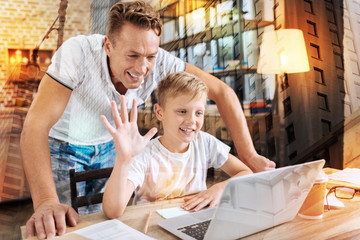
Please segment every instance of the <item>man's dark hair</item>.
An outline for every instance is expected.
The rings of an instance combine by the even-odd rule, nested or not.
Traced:
[[[158,36],[162,35],[161,34],[162,26],[157,12],[154,10],[150,4],[140,1],[133,2],[119,2],[113,5],[111,9],[110,9],[106,33],[112,43],[115,44],[114,40],[114,36],[120,32],[122,26],[127,22],[139,27],[146,29],[153,29]]]

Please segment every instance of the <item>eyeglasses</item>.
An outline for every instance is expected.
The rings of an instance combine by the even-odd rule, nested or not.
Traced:
[[[356,193],[359,192],[360,194],[360,189],[356,189],[351,187],[341,186],[333,186],[329,191],[326,196],[327,206],[328,206],[328,210],[330,210],[330,207],[328,201],[328,196],[333,192],[334,192],[336,197],[342,199],[353,199]]]

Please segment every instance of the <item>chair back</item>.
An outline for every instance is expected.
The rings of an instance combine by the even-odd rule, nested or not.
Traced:
[[[78,212],[78,208],[80,207],[87,206],[95,204],[102,203],[103,195],[103,193],[97,193],[84,196],[78,196],[77,185],[76,183],[80,182],[100,179],[105,178],[109,178],[113,168],[109,167],[110,168],[106,168],[90,170],[78,172],[75,172],[75,169],[69,169],[70,179],[71,200],[71,204],[74,209]]]

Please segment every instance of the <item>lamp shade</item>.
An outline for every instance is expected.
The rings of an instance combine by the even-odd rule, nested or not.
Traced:
[[[306,72],[310,70],[309,65],[307,53],[304,39],[302,31],[298,29],[282,29],[274,31],[264,31],[262,42],[260,46],[260,54],[257,69],[257,73],[273,74]]]

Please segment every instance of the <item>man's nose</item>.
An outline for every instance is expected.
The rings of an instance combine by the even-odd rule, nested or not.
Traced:
[[[135,69],[136,70],[138,74],[145,74],[147,70],[147,65],[146,60],[145,58],[142,58],[138,59],[138,60],[136,64]]]

